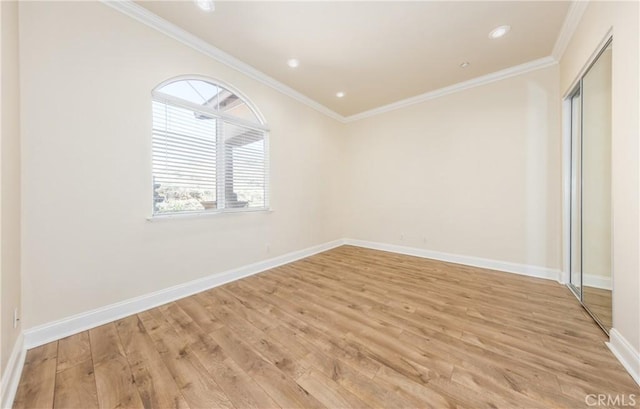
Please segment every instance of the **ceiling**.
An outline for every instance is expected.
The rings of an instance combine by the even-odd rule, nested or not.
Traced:
[[[551,55],[571,2],[559,1],[524,2],[520,1],[484,2],[435,1],[413,2],[388,1],[328,2],[215,1],[215,11],[207,13],[199,9],[193,1],[139,1],[139,5],[332,110],[346,117],[464,81]],[[493,40],[488,37],[490,30],[501,25],[510,25],[512,29],[506,36]],[[300,60],[299,68],[290,68],[286,61],[292,58]],[[462,61],[471,63],[467,68],[459,68]],[[346,94],[342,99],[335,96],[340,90]]]

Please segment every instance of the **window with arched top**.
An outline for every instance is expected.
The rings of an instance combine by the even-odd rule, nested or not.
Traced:
[[[216,81],[200,77],[182,77],[160,84],[153,92],[152,170],[153,174],[153,215],[166,215],[184,213],[259,210],[268,208],[268,129],[257,109],[241,94]]]

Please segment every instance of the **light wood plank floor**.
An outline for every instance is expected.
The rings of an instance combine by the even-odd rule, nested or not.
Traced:
[[[588,306],[592,313],[596,315],[600,319],[604,326],[610,329],[612,326],[612,291],[610,290],[601,289],[587,286],[583,286],[583,293],[584,303]]]
[[[14,408],[370,408],[584,408],[586,394],[640,394],[640,390],[603,343],[607,339],[566,288],[555,282],[347,246],[342,247],[147,311],[29,351]]]

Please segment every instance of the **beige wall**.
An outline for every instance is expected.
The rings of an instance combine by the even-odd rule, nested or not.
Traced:
[[[612,68],[612,165],[613,261],[613,327],[625,337],[636,350],[640,352],[640,227],[639,212],[640,186],[639,101],[639,47],[639,2],[591,2],[588,7],[560,63],[561,89],[566,92],[585,67],[593,53],[597,51],[608,31],[612,27],[613,39]]]
[[[13,329],[13,309],[21,307],[20,240],[20,149],[19,104],[18,29],[18,3],[3,1],[0,4],[1,30],[0,36],[1,42],[0,71],[1,75],[0,92],[1,96],[0,105],[1,114],[0,125],[0,177],[1,181],[0,204],[0,246],[1,304],[0,308],[1,318],[1,350],[0,363],[3,375],[8,360],[22,326]]]
[[[560,268],[561,260],[560,230],[561,192],[560,102],[557,66],[551,67],[457,93],[348,125],[347,150],[349,169],[347,202],[349,206],[347,234],[353,238],[402,245],[435,251],[550,268]]]
[[[99,3],[39,3],[25,2],[20,5],[23,209],[23,263],[26,327],[31,327],[211,274],[342,237],[368,240],[555,269],[561,268],[561,171],[560,98],[607,30],[615,21],[613,61],[613,136],[614,288],[614,326],[637,347],[638,338],[638,105],[637,4],[591,4],[560,65],[550,67],[346,125],[338,123],[178,43]],[[165,79],[187,73],[207,75],[228,82],[251,98],[262,111],[271,128],[271,181],[272,213],[236,214],[158,222],[145,221],[150,209],[150,89]]]
[[[26,327],[30,327],[272,257],[342,237],[341,224],[337,217],[338,187],[343,164],[343,138],[341,124],[181,44],[100,3],[25,2],[20,5],[23,177],[23,250],[24,296]],[[227,81],[250,98],[262,112],[270,127],[271,183],[272,213],[260,212],[149,222],[151,204],[150,146],[151,136],[151,90],[163,80],[187,73],[201,74]]]

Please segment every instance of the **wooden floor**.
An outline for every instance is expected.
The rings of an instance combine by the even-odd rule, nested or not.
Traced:
[[[595,288],[596,287],[583,286],[583,298],[585,305],[587,305],[591,312],[597,316],[605,327],[609,330],[612,326],[612,291],[610,290]]]
[[[353,247],[345,246],[30,350],[15,402],[14,408],[338,408],[575,408],[586,407],[586,394],[640,394],[640,390],[604,344],[605,337],[566,288],[555,282]]]

